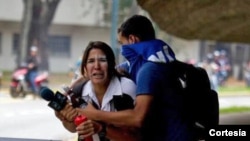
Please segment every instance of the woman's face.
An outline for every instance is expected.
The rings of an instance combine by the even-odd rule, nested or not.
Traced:
[[[108,64],[106,56],[103,52],[102,50],[98,49],[92,49],[89,53],[86,64],[85,69],[87,76],[91,81],[94,85],[96,84],[100,85],[108,83],[109,79],[108,74]]]

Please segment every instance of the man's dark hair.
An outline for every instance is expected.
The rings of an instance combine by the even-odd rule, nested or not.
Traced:
[[[122,24],[118,29],[118,33],[121,33],[121,35],[127,38],[128,38],[131,34],[136,36],[141,40],[139,41],[144,41],[151,40],[155,39],[155,32],[153,26],[151,22],[147,17],[140,15],[135,15],[131,17],[124,22]]]

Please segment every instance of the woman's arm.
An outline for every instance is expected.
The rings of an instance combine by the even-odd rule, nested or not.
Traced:
[[[84,115],[90,119],[98,121],[100,121],[117,126],[130,127],[140,128],[146,115],[148,112],[151,102],[153,98],[151,95],[146,94],[142,94],[138,96],[137,96],[135,101],[136,101],[134,109],[125,110],[113,112],[109,112],[97,110],[90,104],[85,108],[83,109],[77,108],[78,113]]]
[[[102,124],[98,122],[92,120],[88,120],[78,125],[76,128],[77,133],[80,135],[79,138],[82,139],[89,137],[95,134],[99,134],[100,137],[104,137],[109,139],[113,141],[138,141],[140,138],[139,130],[133,130],[130,128],[125,128],[117,127],[110,125]]]
[[[56,111],[55,112],[56,117],[60,120],[65,128],[69,131],[73,133],[76,132],[76,127],[73,121],[69,121],[65,118],[64,117],[63,115]]]
[[[74,123],[75,122],[63,121],[62,122],[63,126],[69,131],[73,133],[77,132],[76,131],[76,127]]]

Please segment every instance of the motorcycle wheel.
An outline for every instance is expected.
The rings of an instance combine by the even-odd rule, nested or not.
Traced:
[[[18,87],[20,88],[11,86],[10,89],[10,94],[12,98],[23,97],[27,96],[25,95],[27,94],[23,91],[23,87]]]

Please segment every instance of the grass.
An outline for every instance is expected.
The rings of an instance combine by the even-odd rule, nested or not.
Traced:
[[[220,109],[220,114],[235,113],[245,112],[249,112],[250,111],[250,107],[246,107],[244,106],[240,107],[236,106],[232,106],[234,107],[224,108]]]
[[[229,88],[222,88],[224,89],[219,89],[218,92],[219,95],[222,96],[237,95],[250,95],[250,89],[248,88],[238,88],[234,89],[233,87],[233,89]]]
[[[250,87],[247,87],[245,82],[242,79],[241,81],[237,80],[234,78],[230,77],[227,81],[224,86],[220,87],[219,86],[218,92],[220,96],[229,95],[250,95]]]
[[[220,87],[219,90],[221,92],[250,92],[250,87],[242,86],[235,87],[231,86],[233,87]]]
[[[247,86],[243,83],[245,82],[239,82],[242,84],[235,85],[235,83],[230,83],[227,85],[223,87],[219,87],[218,93],[220,96],[235,95],[250,95],[250,87],[245,87]],[[220,110],[220,114],[235,113],[246,112],[250,112],[250,107],[242,106],[234,106],[226,108],[221,108]]]
[[[59,85],[64,84],[69,85],[71,81],[72,77],[72,75],[67,73],[50,73],[49,76],[49,84],[54,85]],[[2,82],[2,87],[8,87],[11,81],[11,76],[12,72],[8,71],[4,71],[3,73]]]
[[[250,95],[250,87],[248,87],[243,83],[245,82],[239,82],[241,83],[240,85],[236,85],[232,83],[222,87],[219,87],[218,92],[218,93],[220,96],[233,95]]]
[[[10,80],[11,74],[11,72],[7,71],[3,71],[5,72],[1,72],[3,73],[2,80],[3,83]]]

